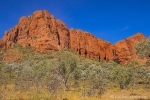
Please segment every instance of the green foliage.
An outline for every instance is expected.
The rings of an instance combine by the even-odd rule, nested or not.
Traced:
[[[112,80],[113,78],[114,82],[117,82],[119,84],[120,88],[120,89],[124,89],[130,84],[131,80],[131,74],[129,73],[129,69],[121,66],[115,66],[117,67],[113,69],[113,73]]]
[[[145,57],[150,58],[150,37],[149,39],[142,41],[138,42],[135,47],[135,50],[139,57]]]
[[[150,65],[150,59],[148,60],[147,61],[145,65],[147,67],[149,67]]]
[[[139,80],[140,78],[139,82],[141,82],[145,83],[150,82],[150,69],[146,67],[139,67],[137,70]]]
[[[36,40],[37,38],[37,36],[34,36],[33,39]]]
[[[65,91],[68,87],[67,84],[70,77],[74,70],[76,69],[77,65],[77,60],[76,56],[75,56],[71,53],[67,51],[62,51],[61,53],[60,51],[60,55],[59,53],[56,55],[59,55],[58,57],[54,62],[55,67],[55,71],[53,72],[56,72],[52,74],[58,73],[57,74],[57,76],[60,77],[60,81],[64,84],[64,89]]]
[[[30,56],[36,55],[36,51],[35,53],[33,49],[31,46],[24,47],[21,45],[16,45],[14,48],[18,53],[19,54],[24,58],[26,58]]]
[[[11,62],[3,63],[5,62],[0,62],[0,86],[4,86],[6,89],[9,84],[14,84],[14,91],[20,91],[24,93],[28,91],[34,87],[36,87],[37,94],[41,94],[41,89],[45,89],[49,91],[51,95],[56,95],[61,91],[65,90],[63,91],[74,89],[74,86],[80,93],[81,91],[83,96],[92,96],[101,97],[106,91],[106,90],[110,88],[109,85],[114,83],[116,87],[121,89],[132,88],[133,91],[135,87],[138,83],[142,82],[142,84],[150,83],[150,69],[146,67],[139,67],[139,65],[137,61],[133,61],[125,66],[122,66],[114,62],[107,62],[101,61],[99,62],[81,57],[74,52],[65,49],[60,51],[56,52],[42,54],[40,53],[32,53],[32,57],[29,53],[28,56],[23,56],[26,58],[18,62]],[[22,53],[20,54],[26,55],[27,51],[21,50],[24,48],[19,46],[14,48]],[[40,98],[42,97],[37,97],[33,96],[33,98]]]
[[[102,93],[103,95],[104,93],[105,92],[108,80],[107,79],[107,74],[108,74],[106,70],[101,66],[99,64],[99,66],[94,64],[90,64],[90,65],[85,62],[83,65],[83,68],[80,69],[82,69],[81,74],[81,81],[82,79],[84,84],[83,88],[84,86],[83,92],[83,96],[92,96],[96,94],[98,97],[101,97]]]
[[[0,72],[2,68],[4,66],[4,62],[0,61]]]

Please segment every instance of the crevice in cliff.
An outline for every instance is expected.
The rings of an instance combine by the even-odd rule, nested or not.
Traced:
[[[87,49],[85,49],[85,58],[87,55]]]
[[[100,55],[98,55],[98,60],[100,63]]]
[[[105,56],[103,59],[106,60],[107,58],[106,57],[106,53]]]
[[[79,53],[81,56],[81,50],[79,48]]]
[[[116,51],[115,49],[112,50],[113,56],[117,56]]]
[[[57,30],[56,34],[58,39],[58,45],[60,46],[61,45],[60,40],[60,36]]]
[[[16,43],[18,39],[17,40],[18,36],[19,30],[18,28],[16,32],[15,31],[14,41],[12,42]]]
[[[113,59],[114,62],[119,63],[120,63],[119,58],[117,58]]]
[[[29,42],[29,31],[28,29],[27,34],[26,40],[28,44],[27,45],[27,46],[31,46],[31,44]]]

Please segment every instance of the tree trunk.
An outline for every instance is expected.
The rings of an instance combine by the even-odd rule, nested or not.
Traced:
[[[67,84],[67,80],[68,82],[67,78],[64,82],[64,91],[66,91],[68,89]]]

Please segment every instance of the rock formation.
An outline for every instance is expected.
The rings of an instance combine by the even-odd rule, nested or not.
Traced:
[[[142,33],[139,33],[135,34],[135,35],[128,38],[124,40],[117,42],[114,46],[115,53],[114,57],[114,61],[115,61],[121,64],[124,64],[133,59],[137,58],[136,54],[134,49],[135,45],[138,41],[145,40],[146,38]]]
[[[3,42],[4,41],[0,40],[0,48],[4,47],[3,46]]]
[[[4,47],[6,48],[10,48],[17,44],[20,44],[26,47],[27,46],[33,46],[36,51],[45,52],[59,50],[63,48],[69,48],[69,30],[65,24],[64,24],[59,20],[55,20],[54,16],[49,13],[49,12],[45,10],[43,11],[38,11],[34,12],[32,16],[24,17],[26,16],[21,17],[19,21],[19,24],[17,25],[13,28],[6,32],[5,32],[4,36],[2,40],[4,41]]]
[[[143,34],[139,33],[131,37],[124,40],[120,41],[114,45],[113,45],[109,42],[99,39],[95,37],[91,34],[87,32],[83,32],[82,30],[68,29],[68,28],[62,21],[58,20],[55,19],[53,15],[51,15],[48,11],[44,10],[42,11],[38,11],[34,12],[31,16],[25,17],[26,16],[21,17],[18,24],[13,28],[8,31],[5,32],[4,36],[0,42],[0,48],[4,48],[8,49],[14,47],[14,46],[19,44],[25,46],[23,47],[31,46],[33,47],[35,51],[42,52],[47,52],[60,50],[65,48],[69,49],[69,48],[77,52],[81,55],[88,58],[94,58],[98,60],[103,59],[107,61],[112,60],[113,60],[121,64],[125,64],[126,63],[132,59],[136,58],[136,55],[134,51],[134,46],[136,43],[138,41],[146,39],[146,38]]]
[[[83,56],[87,57],[88,58],[95,58],[99,60],[100,59],[110,60],[114,59],[112,58],[113,54],[112,51],[113,45],[110,43],[103,40],[101,40],[95,37],[91,34],[87,32],[82,32],[84,31],[78,30],[70,29],[70,45],[71,49],[72,49],[77,52]]]

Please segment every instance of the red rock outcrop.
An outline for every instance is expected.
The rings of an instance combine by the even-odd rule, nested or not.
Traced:
[[[128,38],[124,40],[117,42],[114,46],[115,51],[114,60],[119,63],[121,64],[125,64],[129,61],[133,59],[136,59],[137,58],[136,54],[134,50],[135,44],[139,41],[147,39],[146,38],[142,33],[139,33],[135,34],[135,35]]]
[[[124,64],[131,60],[136,58],[136,55],[134,51],[134,47],[137,41],[143,40],[147,38],[143,35],[144,34],[139,33],[131,37],[121,41],[113,45],[109,42],[99,39],[95,37],[91,34],[87,32],[83,32],[82,30],[68,29],[68,28],[63,22],[59,20],[55,20],[54,16],[49,13],[48,11],[44,10],[42,11],[38,11],[34,12],[31,16],[25,17],[26,16],[21,17],[18,24],[13,28],[8,31],[6,31],[2,40],[0,40],[0,48],[11,48],[19,44],[23,45],[24,47],[31,46],[36,50],[34,51],[43,52],[47,52],[60,50],[64,48],[70,49],[68,48],[70,48],[77,52],[83,56],[88,58],[92,58],[99,59],[97,60],[103,59],[107,61],[109,60],[113,60],[121,64]],[[13,60],[18,59],[16,56]],[[7,58],[9,61],[9,57],[4,57]]]
[[[78,30],[70,29],[70,43],[71,49],[72,49],[77,52],[83,56],[87,57],[88,58],[95,58],[99,60],[102,59],[108,60],[112,60],[113,53],[112,52],[112,48],[113,48],[112,44],[103,40],[101,40],[95,37],[91,34],[87,32],[82,32],[84,31]]]
[[[4,47],[3,46],[3,42],[4,41],[0,40],[0,48]]]
[[[43,52],[47,52],[53,50],[59,50],[63,48],[69,48],[69,31],[66,25],[59,20],[55,20],[54,16],[49,13],[49,12],[45,10],[43,11],[37,11],[32,14],[32,16],[24,17],[26,16],[21,17],[18,24],[13,28],[5,33],[4,37],[3,38],[5,48],[10,48],[17,44],[20,44],[24,46],[31,46],[37,51]]]

